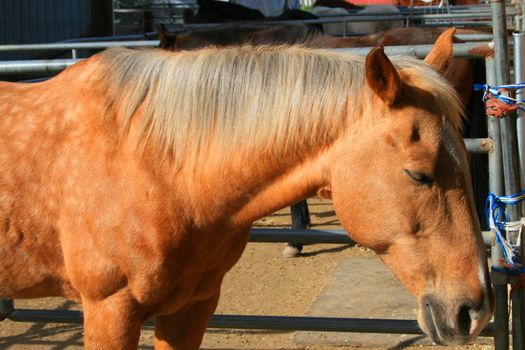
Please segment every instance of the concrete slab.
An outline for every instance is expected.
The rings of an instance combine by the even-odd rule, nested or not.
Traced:
[[[416,319],[417,311],[417,303],[393,276],[378,258],[348,258],[340,263],[329,281],[311,307],[308,316],[315,316],[396,319]],[[433,343],[427,336],[409,335],[397,335],[354,333],[316,332],[297,332],[294,339],[297,344],[306,346],[310,345],[355,346],[365,346],[395,349],[408,345],[428,345]],[[489,343],[492,339],[486,338],[481,343]]]

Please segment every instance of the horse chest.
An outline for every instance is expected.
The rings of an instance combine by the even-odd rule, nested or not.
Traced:
[[[190,239],[159,262],[156,269],[152,270],[141,283],[133,285],[135,297],[145,304],[154,305],[152,308],[155,313],[168,314],[176,311],[185,305],[210,298],[217,294],[220,289],[220,285],[225,274],[239,259],[246,245],[248,238],[248,230],[242,230],[238,232],[219,234],[215,237],[223,237],[207,240],[195,234],[195,238],[199,243],[194,242]],[[140,290],[144,291],[142,296]]]

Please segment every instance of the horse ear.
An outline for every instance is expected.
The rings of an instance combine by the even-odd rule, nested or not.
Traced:
[[[393,105],[398,97],[401,86],[400,78],[395,68],[384,52],[382,47],[376,47],[370,51],[366,58],[365,65],[365,74],[367,83],[377,96],[381,98],[387,105]]]
[[[443,74],[446,72],[452,60],[453,56],[453,47],[455,28],[449,28],[440,35],[437,39],[431,51],[426,57],[424,61],[428,64],[432,66],[439,72]]]
[[[159,46],[161,48],[165,48],[166,42],[166,26],[165,28],[164,24],[158,24],[157,26],[156,24],[157,34],[158,32]]]

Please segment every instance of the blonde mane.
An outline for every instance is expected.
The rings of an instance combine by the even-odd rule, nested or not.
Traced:
[[[362,57],[292,46],[272,46],[250,47],[243,46],[224,49],[212,48],[174,53],[158,50],[131,50],[119,48],[107,50],[100,55],[107,67],[106,78],[110,86],[109,94],[127,131],[137,110],[142,108],[141,131],[147,139],[163,155],[179,160],[190,154],[194,155],[206,150],[212,144],[225,154],[234,150],[243,150],[249,154],[257,150],[297,152],[329,144],[357,118],[373,117],[371,92],[364,82],[364,61]],[[455,92],[436,72],[418,60],[406,57],[393,57],[392,62],[400,69],[407,69],[428,81],[428,89],[434,96],[444,115],[459,129],[461,122],[461,108]]]

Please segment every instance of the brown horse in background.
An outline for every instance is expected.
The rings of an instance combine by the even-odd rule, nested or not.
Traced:
[[[461,104],[454,90],[435,70],[418,60],[406,57],[389,58],[377,47],[365,58],[297,47],[258,47],[213,48],[181,52],[111,49],[76,64],[50,80],[34,84],[0,83],[0,298],[28,298],[60,295],[81,302],[84,314],[84,340],[86,349],[136,349],[143,321],[155,316],[155,348],[160,349],[197,349],[218,301],[223,275],[235,264],[245,247],[252,221],[318,192],[331,196],[340,221],[356,242],[375,251],[417,300],[419,326],[438,344],[463,344],[475,338],[492,316],[493,300],[481,232],[474,207],[466,150],[460,136]],[[439,40],[426,62],[440,70],[451,62],[452,48],[449,34]]]
[[[157,27],[160,42],[159,47],[170,51],[191,50],[208,46],[215,46],[220,47],[234,45],[251,45],[256,46],[270,44],[276,45],[283,44],[302,44],[323,35],[321,30],[310,26],[294,24],[274,25],[259,23],[251,24],[225,24],[211,28],[201,29],[194,29],[187,33],[175,34],[168,32],[163,25]]]

